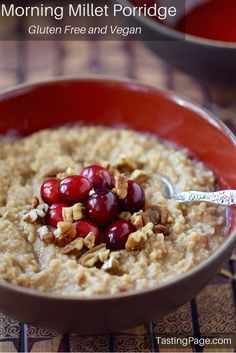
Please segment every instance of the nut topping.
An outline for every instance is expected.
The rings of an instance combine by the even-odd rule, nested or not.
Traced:
[[[102,244],[96,246],[92,249],[88,251],[80,257],[79,262],[82,265],[86,267],[92,267],[98,262],[105,262],[108,258],[110,252],[111,251],[106,249],[106,244],[102,243]]]
[[[130,172],[134,171],[136,169],[136,165],[135,164],[129,157],[125,155],[121,155],[120,158],[120,160],[116,163],[112,165],[112,168],[115,168],[119,170],[124,170]]]
[[[128,222],[129,221],[130,221],[132,214],[129,212],[123,211],[125,212],[121,212],[118,216],[118,218]]]
[[[83,218],[83,207],[81,203],[77,203],[71,207],[64,207],[62,211],[63,220],[66,222],[71,222],[79,220]]]
[[[116,193],[120,200],[121,199],[125,199],[127,195],[128,189],[128,177],[124,174],[120,174],[116,176],[115,177],[115,187]]]
[[[109,259],[106,261],[104,263],[101,268],[106,271],[109,272],[116,274],[120,272],[120,265],[118,260],[117,257],[119,257],[119,254],[115,253],[110,253]]]
[[[164,235],[168,235],[170,230],[168,229],[170,228],[161,224],[158,225],[155,225],[154,228],[154,232],[157,233],[163,233]]]
[[[63,247],[61,252],[64,254],[71,255],[79,255],[81,251],[83,248],[84,243],[84,239],[80,237],[78,238],[77,238],[64,247]]]
[[[146,173],[146,172],[139,169],[135,169],[137,170],[134,170],[130,177],[130,178],[134,180],[140,184],[146,183],[149,179],[150,177],[151,176]]]
[[[154,225],[159,224],[165,225],[167,224],[168,216],[168,211],[167,207],[159,204],[154,206],[153,206],[146,209],[144,213],[144,215],[146,218],[146,220],[152,222]]]
[[[160,218],[159,207],[157,206],[153,206],[151,207],[146,209],[144,213],[145,223],[150,222],[151,222],[155,225],[160,223]]]
[[[44,203],[42,203],[37,206],[37,208],[36,208],[31,209],[28,213],[23,214],[23,220],[28,223],[32,224],[36,222],[38,219],[43,218],[45,217],[48,210],[48,205]],[[36,205],[36,200],[35,203]]]
[[[160,216],[160,222],[162,225],[166,225],[167,224],[168,216],[168,211],[167,207],[162,205],[158,205],[159,212]]]
[[[145,222],[144,217],[144,212],[141,210],[135,213],[131,216],[130,221],[137,230],[143,228],[143,226],[148,222]]]
[[[50,244],[54,243],[55,237],[51,230],[47,226],[43,226],[39,228],[38,227],[37,232],[41,240],[43,240],[46,244]]]
[[[96,240],[95,236],[93,232],[90,232],[84,239],[84,244],[88,249],[92,249],[95,245],[95,240]]]
[[[141,249],[144,247],[147,240],[148,236],[152,234],[153,228],[153,224],[150,222],[149,221],[142,229],[138,230],[135,232],[130,234],[127,241],[125,245],[125,249],[129,251],[133,251]]]
[[[31,201],[30,204],[32,209],[38,208],[36,207],[39,205],[39,201],[38,197],[34,197]]]
[[[73,168],[69,167],[65,169],[60,171],[56,174],[56,178],[60,179],[60,180],[68,176],[70,176],[76,173],[74,172]]]
[[[60,247],[63,247],[72,241],[76,236],[76,231],[72,224],[68,222],[58,222],[57,228],[54,232],[55,238],[55,244]]]

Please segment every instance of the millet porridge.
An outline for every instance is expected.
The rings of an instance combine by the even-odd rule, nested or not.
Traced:
[[[186,204],[164,199],[157,174],[167,177],[175,187],[176,191],[196,190],[201,191],[213,191],[215,187],[215,178],[212,172],[205,167],[203,163],[192,160],[186,151],[160,141],[154,136],[138,133],[130,130],[99,127],[65,127],[58,129],[41,131],[24,138],[9,142],[1,141],[0,146],[0,176],[1,180],[0,201],[0,278],[8,282],[42,291],[70,295],[87,296],[103,294],[112,294],[126,291],[150,288],[189,270],[209,257],[222,244],[225,224],[225,208],[203,202]],[[97,172],[98,182],[102,187],[91,182],[91,173]],[[83,183],[80,189],[76,188],[76,182]],[[59,196],[55,193],[60,190]]]

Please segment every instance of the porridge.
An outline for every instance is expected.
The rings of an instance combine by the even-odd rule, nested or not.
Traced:
[[[225,223],[225,208],[203,202],[186,204],[164,198],[157,174],[167,177],[175,187],[176,191],[198,190],[203,191],[214,191],[215,179],[213,173],[200,162],[193,161],[186,152],[160,141],[154,136],[138,133],[130,130],[99,127],[65,127],[60,129],[40,131],[28,137],[9,142],[0,142],[0,175],[1,179],[0,202],[0,278],[8,282],[42,291],[73,295],[84,295],[111,294],[125,291],[148,288],[187,271],[209,257],[222,243]]]

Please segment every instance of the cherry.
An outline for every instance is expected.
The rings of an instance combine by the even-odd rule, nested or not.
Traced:
[[[129,235],[130,234],[136,231],[133,225],[129,222],[123,221],[124,220],[119,220],[112,223],[107,230],[105,236],[105,240],[107,247],[108,248],[112,250],[120,250],[125,248],[125,245]]]
[[[57,227],[57,223],[61,221],[63,221],[62,210],[64,207],[68,207],[68,205],[67,204],[59,203],[54,203],[56,204],[52,204],[49,208],[46,217],[46,223],[50,225],[50,226]]]
[[[66,177],[60,182],[59,187],[59,197],[61,202],[64,202],[70,204],[74,204],[81,201],[87,197],[89,193],[89,192],[92,188],[92,183],[91,185],[90,181],[83,177],[78,175],[73,175],[75,176],[70,176]]]
[[[111,189],[114,185],[114,181],[112,176],[108,170],[101,166],[97,165],[91,165],[86,167],[82,170],[81,175],[89,180],[93,185],[94,189],[105,189],[103,188]]]
[[[92,220],[93,221],[99,226],[105,226],[112,222],[118,215],[119,210],[117,196],[113,194],[110,190],[106,189],[100,189],[102,190],[97,190],[91,195],[90,195],[86,201],[85,205],[87,213]]]
[[[57,179],[49,179],[43,183],[41,187],[41,197],[44,202],[50,205],[51,204],[60,202],[59,201],[59,197],[58,190],[60,181]]]
[[[94,234],[95,238],[95,245],[98,245],[101,241],[101,234],[99,230],[96,226],[95,224],[88,220],[80,220],[73,223],[74,228],[75,227],[78,238],[79,237],[85,238],[91,231]]]
[[[127,195],[125,199],[121,200],[120,201],[121,208],[126,211],[128,211],[133,212],[138,211],[144,207],[145,203],[145,194],[143,189],[142,186],[135,181],[133,180],[129,180],[128,182],[128,186]]]

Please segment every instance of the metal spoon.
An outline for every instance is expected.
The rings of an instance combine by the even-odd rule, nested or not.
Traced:
[[[236,190],[224,190],[213,192],[207,192],[191,191],[176,193],[174,188],[172,184],[166,177],[159,175],[158,178],[163,189],[164,194],[165,198],[170,199],[174,199],[179,201],[182,202],[203,201],[217,204],[222,205],[236,205]]]

